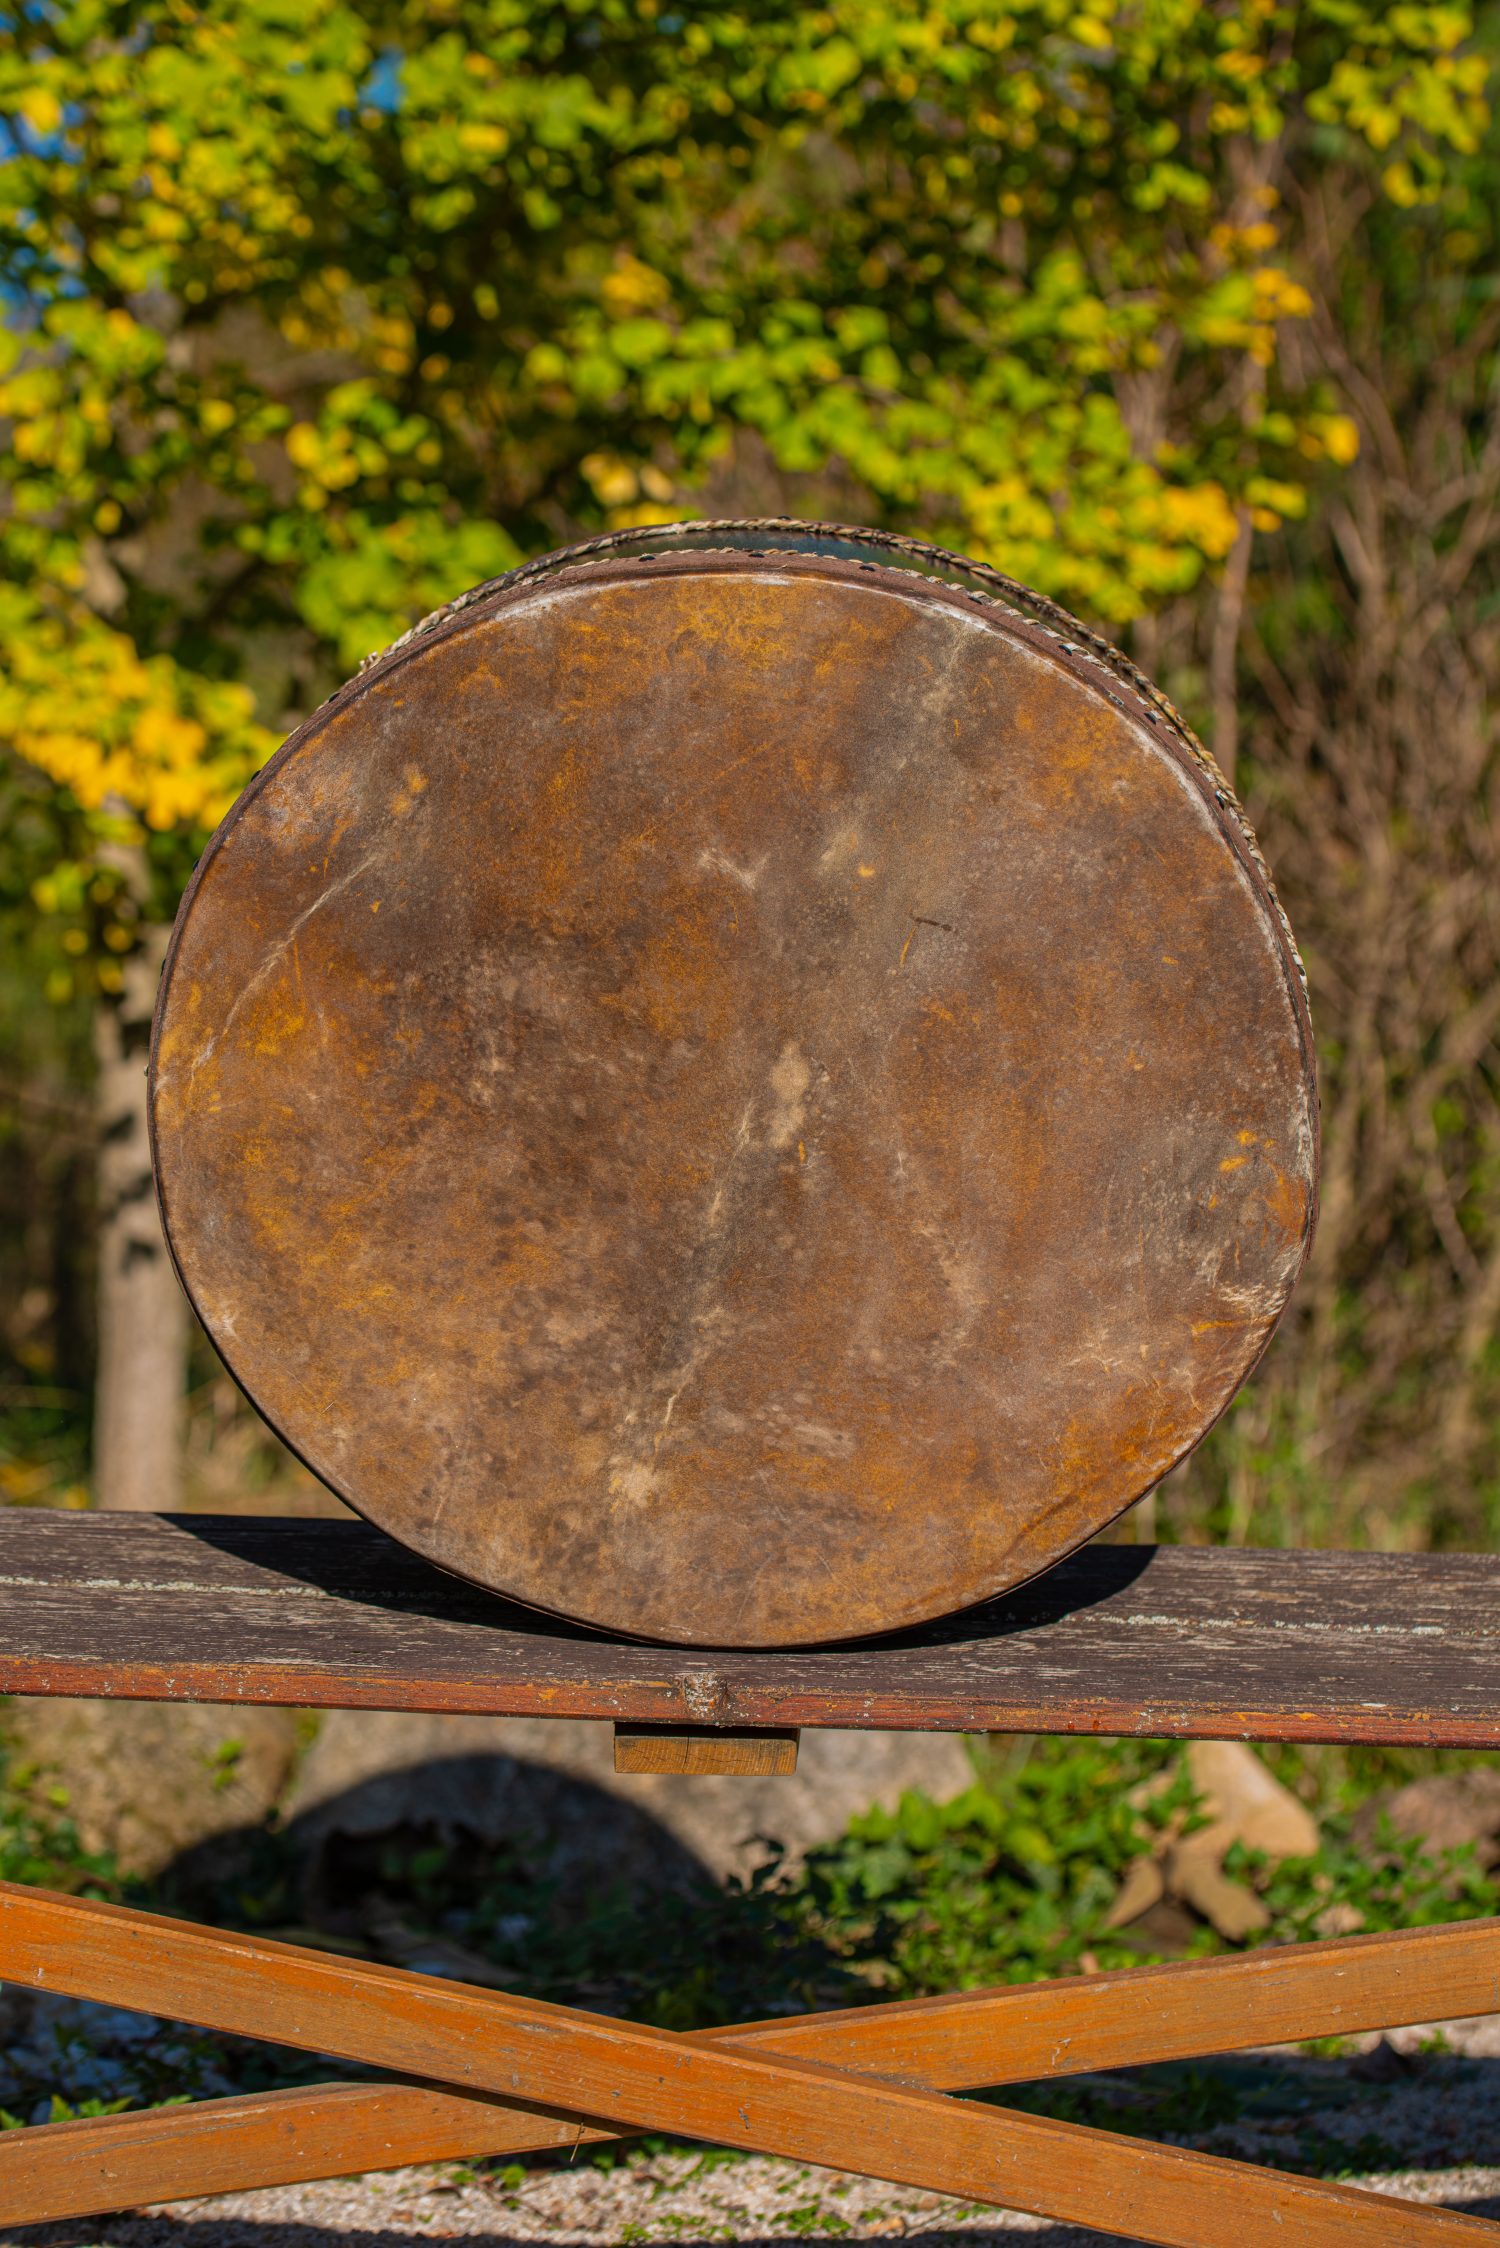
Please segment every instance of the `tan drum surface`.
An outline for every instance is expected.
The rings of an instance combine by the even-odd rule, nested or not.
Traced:
[[[1113,1519],[1199,1441],[1261,1354],[1303,1262],[1315,1197],[1316,1103],[1309,1031],[1292,947],[1232,799],[1168,710],[1083,641],[973,590],[847,552],[609,552],[504,581],[376,662],[293,737],[223,823],[183,905],[158,1013],[152,1091],[159,1183],[178,1268],[216,1346],[259,1408],[335,1492],[420,1554],[509,1597],[615,1631],[706,1645],[773,1645],[873,1633],[962,1607],[1047,1567]]]

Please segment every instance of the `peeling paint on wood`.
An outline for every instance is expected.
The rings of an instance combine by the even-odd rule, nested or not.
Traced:
[[[1500,1746],[1500,1557],[1094,1546],[1033,1584],[956,1618],[868,1645],[703,1655],[611,1640],[487,1596],[428,1566],[365,1524],[301,1519],[82,1515],[0,1509],[0,1692],[593,1717],[667,1726],[888,1728],[1381,1742],[1479,1748]]]

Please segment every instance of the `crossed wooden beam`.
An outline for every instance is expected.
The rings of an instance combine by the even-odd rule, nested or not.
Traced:
[[[1236,2248],[1264,2238],[1308,2248],[1411,2248],[1500,2242],[1500,2226],[1466,2215],[947,2096],[951,2092],[1500,2009],[1500,1919],[1391,1934],[679,2034],[18,1885],[0,1884],[0,1979],[362,2062],[402,2079],[242,2097],[0,2133],[0,2219],[14,2225],[415,2162],[560,2149],[649,2129],[848,2171],[1178,2248]]]

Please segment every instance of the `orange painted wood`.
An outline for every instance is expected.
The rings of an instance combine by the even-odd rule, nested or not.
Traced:
[[[1256,2046],[1500,2011],[1500,1919],[1360,1936],[1210,1959],[1158,1965],[766,2022],[719,2033],[735,2040],[893,2075],[916,2073],[923,2082],[946,2088],[993,2086],[1221,2053]]]
[[[1303,2248],[1437,2248],[1437,2242],[1494,2243],[1496,2229],[1483,2221],[1172,2148],[1123,2146],[1115,2135],[1016,2113],[968,2105],[910,2085],[628,2024],[243,1936],[231,1936],[125,1909],[0,1883],[0,1977],[344,2057],[550,2110],[552,2115],[652,2128],[847,2170],[1160,2243],[1162,2248],[1234,2248],[1271,2226]]]
[[[1034,2080],[1500,2009],[1500,1924],[1493,1921],[1351,1938],[1300,1947],[741,2025],[704,2034],[706,2040],[820,2060],[945,2089]],[[577,2143],[579,2128],[478,2097],[414,2085],[333,2085],[0,2134],[0,2204],[15,2222],[95,2214],[142,2199],[159,2201],[429,2160],[536,2152]],[[615,2135],[593,2126],[580,2134],[587,2143]]]
[[[359,1522],[278,1518],[85,1514],[0,1508],[0,1692],[554,1715],[730,1728],[838,1726],[1362,1741],[1500,1747],[1500,1557],[1093,1546],[1033,1584],[973,1612],[876,1645],[768,1652],[695,1652],[614,1641],[545,1619],[460,1584]]]
[[[796,1730],[721,1731],[705,1727],[661,1727],[622,1723],[614,1726],[613,1751],[614,1770],[621,1773],[755,1777],[790,1776],[797,1769],[799,1734]]]
[[[242,2096],[110,2117],[41,2125],[0,2133],[0,2223],[19,2225],[105,2214],[142,2205],[489,2153],[519,2137],[534,2145],[548,2126],[499,2102],[406,2085],[334,2084],[305,2089]],[[554,2125],[555,2143],[571,2143],[579,2134]]]

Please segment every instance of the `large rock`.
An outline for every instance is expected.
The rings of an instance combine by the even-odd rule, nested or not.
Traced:
[[[1130,1866],[1105,1923],[1112,1928],[1132,1925],[1169,1903],[1188,1907],[1229,1942],[1243,1942],[1271,1925],[1271,1911],[1249,1887],[1223,1873],[1223,1859],[1236,1842],[1274,1862],[1315,1855],[1321,1843],[1318,1827],[1310,1812],[1278,1781],[1249,1747],[1238,1741],[1194,1741],[1186,1750],[1187,1769],[1208,1823],[1184,1834],[1180,1816],[1158,1835],[1153,1853]],[[1139,1808],[1170,1789],[1177,1775],[1170,1766],[1134,1791],[1131,1800]]]
[[[150,1877],[221,1837],[262,1823],[286,1786],[298,1748],[298,1721],[294,1713],[273,1708],[35,1698],[13,1706],[4,1717],[15,1770],[39,1802],[70,1817],[86,1850],[111,1855],[126,1874]]]
[[[1500,1769],[1487,1766],[1417,1779],[1388,1796],[1373,1797],[1361,1810],[1355,1822],[1355,1837],[1363,1843],[1372,1842],[1381,1812],[1385,1812],[1398,1832],[1421,1842],[1429,1851],[1444,1851],[1474,1844],[1480,1864],[1488,1869],[1500,1861]]]
[[[610,1725],[575,1719],[502,1719],[362,1711],[329,1711],[298,1767],[299,1719],[291,1712],[263,1708],[36,1699],[7,1714],[14,1756],[39,1800],[67,1812],[87,1849],[112,1855],[125,1873],[146,1876],[205,1869],[215,1853],[280,1809],[309,1868],[325,1862],[334,1836],[371,1837],[403,1828],[427,1828],[494,1846],[526,1837],[564,1887],[582,1896],[601,1881],[683,1883],[702,1870],[719,1879],[747,1874],[779,1844],[792,1865],[874,1803],[892,1807],[908,1788],[945,1800],[969,1785],[973,1775],[961,1738],[903,1733],[806,1732],[795,1776],[757,1779],[615,1774]]]
[[[526,1730],[504,1719],[336,1710],[327,1714],[284,1805],[288,1837],[303,1863],[306,1905],[319,1920],[339,1911],[345,1889],[369,1882],[371,1852],[351,1846],[400,1833],[436,1835],[451,1846],[468,1839],[490,1850],[505,1846],[531,1856],[571,1901],[583,1902],[602,1883],[683,1885],[701,1872],[697,1859],[638,1807],[598,1785],[587,1758],[560,1753],[564,1744],[541,1743],[542,1755],[528,1758]],[[579,1728],[561,1720],[541,1730],[568,1734]]]
[[[796,1775],[762,1779],[615,1774],[610,1726],[578,1719],[501,1719],[339,1711],[327,1715],[285,1806],[292,1834],[315,1859],[337,1834],[372,1835],[399,1827],[424,1826],[498,1843],[522,1832],[544,1836],[553,1865],[579,1884],[604,1871],[612,1878],[679,1878],[700,1866],[719,1878],[747,1874],[778,1842],[791,1863],[842,1831],[851,1817],[877,1803],[892,1807],[908,1789],[946,1800],[970,1784],[973,1774],[961,1738],[897,1733],[815,1732],[804,1733]]]
[[[1223,1837],[1219,1856],[1235,1841],[1273,1861],[1315,1855],[1321,1845],[1318,1825],[1309,1810],[1272,1774],[1250,1747],[1240,1741],[1193,1741],[1186,1751],[1189,1772],[1205,1811]]]

